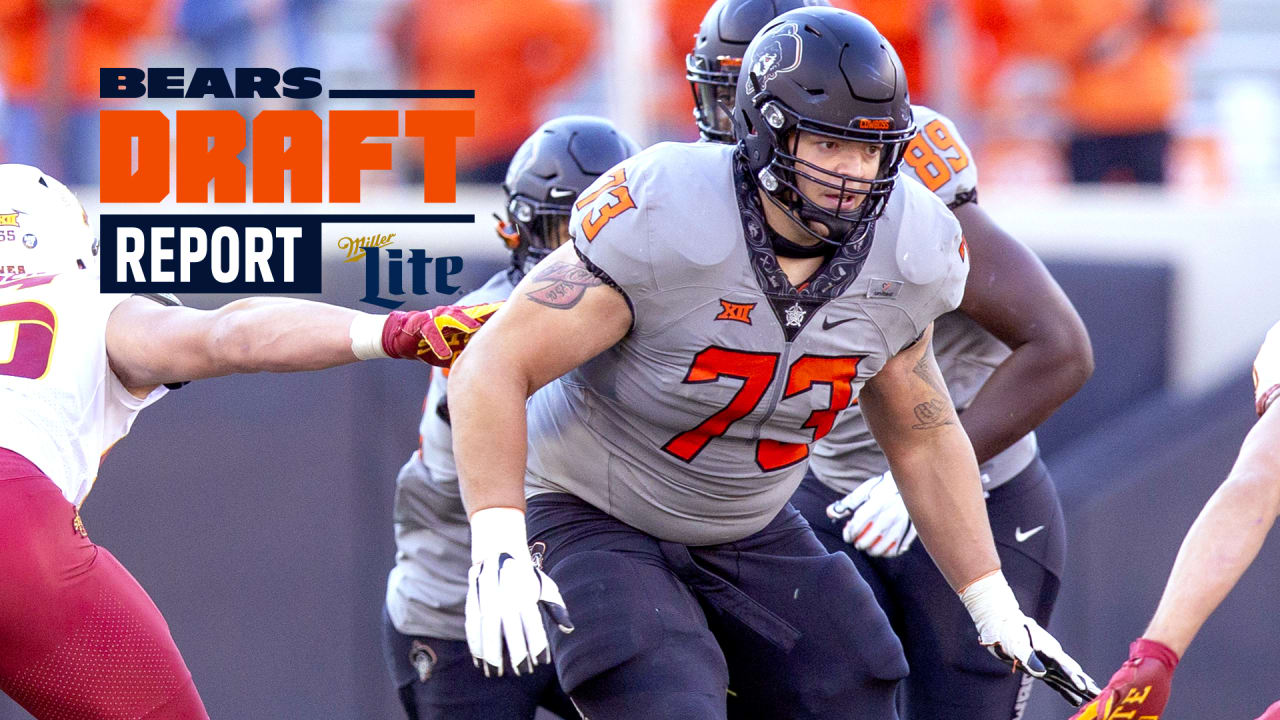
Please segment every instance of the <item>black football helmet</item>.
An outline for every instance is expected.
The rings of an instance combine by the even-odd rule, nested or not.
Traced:
[[[639,151],[639,145],[605,118],[575,115],[557,118],[542,124],[516,151],[501,187],[506,195],[506,219],[498,218],[498,233],[512,254],[512,264],[518,275],[523,275],[567,238],[567,225],[572,206],[579,194],[609,169]]]
[[[809,234],[827,244],[840,245],[865,238],[891,193],[905,149],[915,132],[905,72],[895,50],[869,21],[850,12],[827,6],[790,11],[776,18],[757,34],[745,53],[737,90],[733,132],[749,168],[770,201],[785,211]],[[840,139],[883,145],[876,177],[863,178],[833,173],[795,157],[800,131]],[[798,191],[797,176],[844,194],[865,196],[855,209],[843,213],[823,208]],[[814,230],[810,222],[824,227],[825,234]]]
[[[694,118],[703,140],[725,143],[733,143],[732,119],[738,75],[746,49],[757,32],[777,16],[787,11],[808,6],[829,6],[828,0],[716,0],[704,16],[696,36],[693,51],[686,56],[686,79],[690,81],[695,101]]]

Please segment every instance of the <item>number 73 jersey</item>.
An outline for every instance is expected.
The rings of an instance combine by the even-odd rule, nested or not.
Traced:
[[[23,455],[56,483],[68,501],[79,506],[92,487],[102,457],[115,441],[127,434],[138,411],[166,393],[162,386],[143,399],[130,395],[109,367],[106,351],[106,323],[113,309],[130,295],[105,295],[98,292],[99,277],[95,272],[87,270],[55,275],[0,276],[0,446]]]
[[[536,393],[529,403],[528,493],[567,492],[658,538],[694,545],[730,542],[759,531],[781,510],[802,477],[810,444],[827,433],[841,413],[854,405],[860,389],[894,354],[913,343],[936,317],[958,306],[967,272],[966,250],[955,219],[942,203],[918,183],[898,181],[868,245],[847,243],[799,290],[782,273],[768,239],[760,199],[730,145],[663,143],[623,162],[580,196],[569,224],[576,250],[591,271],[624,295],[634,314],[631,332],[615,346]],[[568,273],[550,273],[532,278],[532,292],[557,293],[556,285],[573,281]]]

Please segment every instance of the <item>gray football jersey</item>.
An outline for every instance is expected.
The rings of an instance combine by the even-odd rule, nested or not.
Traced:
[[[907,148],[902,173],[929,189],[951,208],[977,200],[977,169],[967,146],[951,119],[925,106],[914,105],[912,110],[920,133]],[[1006,346],[965,314],[957,311],[945,314],[936,321],[934,332],[934,351],[954,404],[959,409],[967,408],[988,378],[1011,352]],[[886,472],[889,463],[873,439],[859,410],[855,407],[841,416],[839,424],[813,447],[810,465],[817,478],[831,488],[848,493],[867,478]],[[1035,456],[1035,440],[1033,432],[982,466],[985,486],[992,489],[1010,479],[1028,465]]]
[[[447,375],[439,368],[434,368],[419,427],[420,446],[398,473],[393,514],[397,549],[396,564],[389,576],[386,600],[389,617],[401,633],[453,640],[465,640],[463,621],[468,569],[471,565],[469,523],[460,494],[447,406]],[[480,304],[507,299],[514,288],[509,271],[505,270],[491,277],[483,286],[460,299],[457,304]]]
[[[537,392],[529,402],[529,493],[566,491],[654,537],[696,546],[734,541],[762,529],[785,504],[803,475],[810,444],[855,402],[861,386],[897,352],[913,343],[937,316],[958,306],[967,272],[958,223],[939,200],[916,183],[898,182],[874,231],[874,243],[848,243],[798,291],[781,272],[767,236],[760,203],[730,145],[661,143],[623,163],[580,196],[570,223],[575,247],[588,266],[625,296],[633,311],[633,327],[621,342]]]

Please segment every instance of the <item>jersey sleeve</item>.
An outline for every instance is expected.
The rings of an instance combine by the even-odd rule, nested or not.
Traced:
[[[1255,408],[1260,416],[1280,398],[1280,322],[1269,330],[1253,366],[1253,377],[1255,388]]]
[[[647,202],[652,194],[646,160],[643,154],[625,161],[601,177],[581,194],[574,204],[570,219],[570,235],[576,251],[591,272],[621,293],[632,307],[656,291],[656,280],[652,265]]]
[[[952,209],[969,202],[976,202],[978,177],[977,167],[972,154],[953,121],[944,115],[924,106],[912,106],[918,133],[909,144],[904,157],[904,173],[921,183]]]

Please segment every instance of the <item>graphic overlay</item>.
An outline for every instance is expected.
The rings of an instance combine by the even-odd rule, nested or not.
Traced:
[[[101,203],[157,204],[168,201],[199,204],[361,203],[363,172],[393,169],[392,138],[422,139],[423,203],[456,203],[456,140],[474,135],[473,110],[386,109],[313,111],[268,109],[248,118],[233,110],[178,109],[171,117],[155,109],[101,110]],[[207,214],[200,214],[102,214],[102,292],[263,293],[321,293],[322,226],[337,223],[470,224],[476,220],[471,214]],[[123,68],[100,68],[100,97],[116,99],[162,98],[313,99],[322,95],[321,72],[314,68],[196,68]],[[405,263],[412,292],[422,296],[432,284],[436,292],[450,294],[460,289],[449,278],[461,270],[462,257],[430,257],[421,249],[390,249],[391,235],[374,234],[371,239],[345,237],[346,262],[365,261],[365,302],[391,310],[403,304]],[[474,90],[400,89],[329,89],[329,98],[385,100],[474,99]],[[239,157],[243,152],[252,160],[248,167]]]

